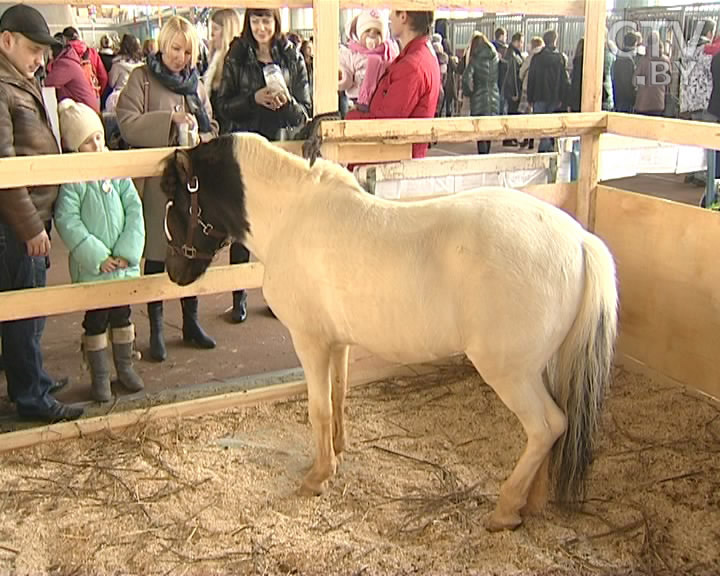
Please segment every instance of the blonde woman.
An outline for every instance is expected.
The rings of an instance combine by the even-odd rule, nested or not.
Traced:
[[[218,124],[213,120],[210,102],[196,69],[199,41],[196,30],[190,22],[182,17],[174,16],[165,23],[158,36],[158,52],[147,56],[147,63],[132,71],[118,99],[116,110],[119,127],[125,141],[132,147],[162,147],[178,145],[181,132],[197,130],[200,140],[206,141],[218,135]],[[148,178],[135,184],[142,194],[146,236],[144,274],[164,273],[167,244],[163,224],[166,199],[161,189],[160,178]],[[181,299],[183,315],[183,340],[201,348],[214,348],[216,344],[199,326],[197,318],[198,301],[196,297]],[[160,362],[167,357],[163,334],[163,302],[148,303],[148,313],[150,320],[150,357]]]
[[[203,78],[203,82],[208,93],[213,109],[216,109],[215,100],[222,80],[225,57],[228,52],[230,44],[234,38],[240,36],[242,29],[241,19],[235,9],[219,9],[212,14],[211,21],[210,64]]]

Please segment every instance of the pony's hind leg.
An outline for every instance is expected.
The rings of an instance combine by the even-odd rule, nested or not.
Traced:
[[[546,389],[540,374],[517,374],[491,378],[485,377],[486,381],[495,391],[506,406],[517,416],[527,435],[527,445],[511,474],[501,487],[498,501],[495,509],[486,522],[486,528],[491,531],[517,528],[522,522],[520,512],[527,505],[531,487],[544,461],[548,457],[555,441],[564,433],[566,426],[565,416],[553,401]],[[471,357],[477,369],[478,364]]]
[[[307,383],[308,393],[309,416],[315,443],[315,458],[312,466],[305,478],[299,491],[300,495],[318,495],[324,492],[326,481],[335,474],[337,462],[333,449],[331,389],[330,376],[330,346],[311,335],[292,333],[295,350],[303,367]]]
[[[333,432],[333,445],[335,454],[338,459],[338,462],[342,462],[342,457],[346,444],[346,433],[344,417],[344,409],[347,387],[348,366],[349,352],[349,346],[338,346],[332,348],[331,353],[332,414]]]

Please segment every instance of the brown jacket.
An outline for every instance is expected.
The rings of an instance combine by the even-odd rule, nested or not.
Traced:
[[[0,52],[0,157],[29,156],[60,153],[57,143],[50,126],[39,86],[34,81],[24,78],[7,59],[4,55]],[[0,218],[11,226],[20,240],[27,241],[44,230],[44,223],[50,220],[58,191],[58,185],[27,187],[0,190]]]
[[[179,105],[184,111],[189,109],[184,96],[174,93],[161,84],[143,65],[132,71],[118,99],[116,110],[118,124],[123,138],[130,146],[147,148],[173,146],[178,146],[178,137],[177,130],[171,119],[175,106]],[[135,184],[143,200],[146,234],[145,257],[151,260],[164,261],[167,244],[163,227],[166,199],[160,187],[160,178],[135,179]],[[217,122],[212,119],[212,109],[205,89],[201,81],[198,85],[198,94],[211,121],[212,133],[200,135],[204,141],[218,135],[219,130]],[[147,97],[147,110],[144,104]]]

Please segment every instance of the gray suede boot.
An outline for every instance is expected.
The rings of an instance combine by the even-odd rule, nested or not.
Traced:
[[[132,392],[137,392],[144,389],[144,383],[138,374],[134,371],[133,364],[135,333],[134,326],[132,324],[126,327],[112,329],[112,346],[115,365],[119,382],[128,390]]]
[[[109,359],[107,355],[107,337],[105,333],[92,336],[83,335],[83,346],[85,355],[90,369],[91,377],[91,395],[93,399],[98,402],[109,402],[112,398]]]

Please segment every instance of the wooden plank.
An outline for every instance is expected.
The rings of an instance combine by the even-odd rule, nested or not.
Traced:
[[[227,292],[243,288],[248,289],[261,287],[264,271],[262,264],[256,263],[228,266],[212,266],[205,275],[189,286],[182,287],[171,282],[167,274],[144,276],[136,279],[105,282],[65,285],[4,292],[0,296],[0,322],[43,315],[54,315],[128,304],[138,304],[156,300],[169,300],[192,295],[203,295]]]
[[[720,124],[694,121],[616,113],[607,113],[607,132],[623,136],[638,137],[681,145],[694,146],[700,145],[704,148],[720,149]]]
[[[598,190],[595,232],[607,243],[615,257],[618,271],[621,308],[619,350],[667,376],[716,397],[720,397],[720,363],[717,358],[720,342],[720,267],[714,265],[720,243],[720,214],[699,208],[599,185]]]
[[[451,175],[459,175],[518,170],[528,170],[548,167],[553,158],[557,158],[557,154],[552,153],[544,154],[524,154],[502,153],[492,155],[428,157],[424,158],[384,164],[375,166],[375,178],[376,182],[388,180],[413,179],[439,177]]]
[[[175,148],[156,148],[94,153],[72,154],[0,158],[0,185],[5,188],[46,184],[57,184],[107,178],[140,177],[158,176],[162,174],[164,160],[173,152]],[[411,158],[411,144],[390,145],[361,143],[324,144],[322,152],[324,156],[329,156],[328,151],[331,147],[337,147],[333,159],[341,163],[396,161]],[[302,155],[302,141],[288,141],[274,143],[278,146],[298,155]]]
[[[342,0],[342,8],[361,8],[374,7],[391,8],[397,10],[435,10],[439,9],[466,10],[479,9],[486,13],[580,16],[584,14],[585,0],[391,0]]]
[[[604,63],[606,4],[603,0],[587,0],[585,7],[585,36],[583,68],[581,111],[585,113],[600,112],[602,108],[602,86]],[[576,218],[589,230],[593,229],[595,200],[597,188],[600,146],[600,133],[581,135],[580,146],[580,160],[576,207]]]
[[[111,431],[134,426],[142,426],[154,421],[170,418],[186,418],[235,408],[255,406],[259,404],[287,400],[295,396],[306,395],[307,387],[305,380],[299,380],[245,391],[234,392],[225,394],[116,413],[95,417],[31,428],[0,434],[0,452],[25,448],[38,444],[83,437],[87,435],[105,431]],[[401,376],[415,376],[435,371],[443,362],[424,364],[412,366],[385,362],[376,357],[357,358],[356,347],[351,352],[348,381],[349,386],[358,386],[383,379]]]
[[[339,163],[344,164],[359,163],[357,164],[393,162],[408,160],[412,159],[412,144],[408,143],[404,144],[349,143],[338,143],[337,158],[331,158],[325,151],[325,146],[332,146],[332,144],[323,144],[323,157],[334,160]]]
[[[551,204],[565,211],[574,216],[577,184],[576,182],[565,182],[563,183],[552,183],[548,184],[532,185],[520,188],[520,190]],[[431,195],[395,198],[393,201],[402,202],[408,202],[439,198],[452,195],[453,194],[433,194]]]
[[[314,0],[313,12],[314,34],[313,40],[315,57],[314,80],[313,93],[314,115],[338,111],[338,84],[340,29],[340,0]]]
[[[563,210],[573,216],[576,214],[577,182],[563,182],[559,183],[553,183],[536,185],[532,185],[521,188],[522,191],[532,195],[553,205]]]
[[[410,143],[434,141],[439,142],[463,142],[481,139],[497,139],[533,137],[564,137],[603,132],[606,127],[606,112],[584,114],[577,113],[505,116],[464,117],[421,119],[393,119],[380,121],[374,120],[359,120],[324,122],[320,128],[324,142],[342,141],[396,143]]]
[[[366,8],[370,7],[391,8],[398,10],[429,10],[444,9],[463,10],[482,9],[484,12],[522,14],[580,16],[584,14],[585,0],[392,0],[344,0],[340,3],[343,8]],[[246,0],[173,0],[173,7],[231,7],[243,9],[247,6]],[[253,0],[252,6],[259,8],[305,8],[313,6],[312,0]],[[103,5],[137,5],[168,6],[167,0],[103,0]],[[60,4],[64,5],[83,6],[88,5],[88,0],[43,0],[39,2],[30,2],[35,5],[47,4],[52,5]]]

